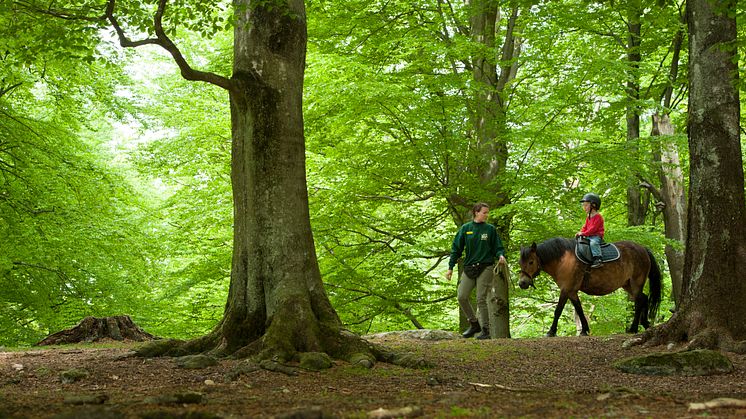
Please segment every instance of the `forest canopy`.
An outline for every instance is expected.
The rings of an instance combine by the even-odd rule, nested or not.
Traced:
[[[455,285],[443,279],[451,240],[474,202],[495,202],[490,219],[502,234],[513,273],[521,246],[553,237],[573,237],[585,217],[578,201],[587,191],[601,194],[608,241],[633,240],[651,249],[664,268],[664,303],[658,321],[665,319],[673,306],[665,246],[681,249],[681,242],[667,237],[659,191],[662,173],[672,167],[660,154],[675,152],[682,173],[688,173],[686,41],[683,1],[633,2],[500,2],[492,44],[475,36],[469,22],[475,12],[461,3],[345,0],[307,2],[308,36],[304,90],[306,158],[312,228],[324,286],[344,325],[359,334],[421,327],[457,330],[458,318]],[[68,30],[58,18],[27,13],[21,3],[8,1],[0,5],[0,209],[0,345],[29,345],[88,316],[130,315],[138,325],[153,335],[182,338],[199,336],[213,328],[223,315],[230,276],[233,219],[230,177],[231,127],[226,93],[210,85],[183,81],[171,59],[155,48],[120,49],[110,28],[82,23],[79,31]],[[202,69],[230,74],[231,22],[218,14],[185,13],[189,6],[173,6],[174,14],[189,23],[173,35],[184,53]],[[542,277],[532,292],[510,287],[512,337],[537,336],[550,324],[558,291],[550,278]],[[632,306],[621,291],[607,297],[582,297],[595,334],[623,332]],[[481,113],[485,90],[495,94],[491,143],[487,149],[474,122]],[[652,134],[655,115],[670,117],[673,133]],[[504,157],[504,169],[485,177],[480,170],[497,154]],[[475,76],[478,64],[495,70],[495,84]],[[743,57],[746,30],[739,7],[739,57]],[[559,334],[574,334],[570,309]],[[639,119],[637,135],[629,130],[635,116]]]

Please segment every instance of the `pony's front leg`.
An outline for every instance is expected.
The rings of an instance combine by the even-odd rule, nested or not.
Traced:
[[[555,337],[557,332],[558,324],[558,320],[562,313],[568,297],[567,293],[561,290],[559,300],[557,306],[555,310],[553,322],[549,330],[546,335],[546,337]]]
[[[581,329],[580,336],[588,336],[589,330],[589,326],[586,318],[583,311],[581,303],[579,298],[576,294],[575,297],[570,299],[573,305],[577,315],[580,317],[581,325]]]

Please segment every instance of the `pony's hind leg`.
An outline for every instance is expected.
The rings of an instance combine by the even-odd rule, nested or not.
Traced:
[[[642,300],[640,316],[640,324],[647,330],[650,326],[650,322],[648,317],[649,301],[648,296],[643,293],[639,293],[641,294],[637,298]]]
[[[627,330],[628,333],[632,333],[634,334],[638,332],[638,325],[642,325],[646,330],[650,325],[647,315],[648,305],[648,298],[644,293],[640,292],[634,300],[635,307],[634,312],[632,324],[630,326]]]

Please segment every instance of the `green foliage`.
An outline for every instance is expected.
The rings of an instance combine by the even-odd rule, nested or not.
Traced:
[[[471,167],[470,140],[471,75],[467,64],[478,47],[457,25],[468,20],[467,10],[446,11],[410,3],[354,4],[340,12],[323,2],[314,4],[309,11],[311,41],[307,74],[306,121],[309,156],[309,175],[315,236],[324,273],[332,299],[345,321],[359,331],[378,330],[374,318],[384,319],[385,326],[406,326],[407,312],[392,311],[392,297],[401,301],[433,303],[405,290],[411,290],[441,298],[453,297],[455,286],[438,281],[454,230],[447,200],[456,193],[487,201],[486,188],[474,172],[455,170],[459,167]],[[509,90],[509,172],[499,181],[511,185],[512,204],[492,213],[492,220],[511,219],[509,237],[505,237],[513,262],[521,245],[555,236],[573,236],[583,223],[583,214],[577,202],[584,192],[595,191],[603,195],[610,240],[633,239],[662,252],[660,219],[638,230],[626,228],[626,191],[629,174],[635,172],[648,179],[657,177],[650,157],[657,145],[648,137],[635,144],[626,143],[623,122],[628,100],[622,83],[630,68],[619,56],[626,53],[618,39],[624,39],[626,27],[615,11],[602,6],[591,13],[603,13],[602,30],[591,17],[586,3],[549,3],[522,10],[520,24],[523,46],[518,77]],[[659,60],[665,60],[672,31],[679,25],[671,9],[644,13],[651,42],[644,45],[641,80],[649,80],[651,98],[641,98],[639,105],[654,109],[661,91],[653,81],[660,80]],[[551,318],[557,290],[548,289],[532,295],[514,290],[513,309],[518,325],[513,335],[531,335]],[[414,305],[408,311],[419,314],[426,326],[441,325],[454,314],[455,302],[452,298],[424,313]],[[391,315],[401,318],[400,323],[392,325]],[[624,303],[615,311],[624,317]],[[355,303],[355,312],[346,312]]]
[[[474,115],[477,108],[472,60],[477,54],[497,63],[509,13],[503,1],[494,50],[474,41],[468,31],[471,11],[461,3],[343,0],[308,2],[309,38],[304,101],[310,210],[319,263],[328,295],[346,326],[360,333],[412,328],[415,322],[427,328],[457,329],[456,285],[442,278],[452,238],[471,201],[492,201],[493,184],[507,185],[508,204],[491,212],[491,220],[504,230],[511,270],[516,271],[519,247],[557,236],[572,237],[584,221],[578,200],[587,191],[601,194],[609,241],[633,240],[650,247],[664,268],[662,216],[653,211],[644,226],[627,227],[626,191],[633,173],[650,182],[658,178],[652,155],[668,140],[678,145],[686,169],[686,51],[682,51],[677,81],[667,80],[673,37],[682,26],[675,1],[641,10],[642,38],[639,67],[630,66],[625,48],[628,11],[624,2],[510,2],[519,6],[517,74],[503,93],[507,129],[498,140],[508,145],[507,170],[487,183],[472,169],[487,157],[475,151]],[[0,344],[31,343],[51,331],[70,326],[86,315],[129,314],[151,334],[183,338],[204,334],[220,321],[230,279],[232,227],[230,112],[226,94],[212,86],[182,81],[172,60],[151,50],[123,51],[110,42],[112,33],[101,20],[56,19],[36,12],[41,2],[0,3],[0,80],[0,235],[0,322]],[[181,0],[168,3],[163,23],[188,60],[204,71],[231,74],[232,11],[227,3]],[[511,288],[512,336],[537,336],[549,329],[558,292],[550,278],[543,274],[532,291]],[[605,297],[581,297],[595,335],[621,332],[629,321],[631,305],[621,291]],[[664,139],[643,134],[635,143],[626,140],[625,112],[635,106],[648,133],[653,112],[670,112],[678,135]],[[128,34],[152,36],[153,1],[118,2],[115,14]],[[102,3],[81,1],[55,11],[77,16],[100,16]],[[561,318],[559,334],[575,334],[570,308]],[[642,89],[640,98],[630,98],[625,86],[634,74]],[[671,85],[675,100],[663,110],[661,96]]]
[[[162,269],[163,275],[149,296],[153,305],[144,324],[155,333],[172,337],[186,338],[204,334],[217,324],[221,317],[226,298],[230,275],[232,243],[232,202],[230,184],[230,149],[229,114],[226,101],[221,92],[212,86],[183,81],[175,72],[169,71],[160,75],[148,77],[149,87],[133,90],[133,98],[137,101],[141,135],[155,134],[135,148],[121,150],[125,161],[137,168],[143,181],[157,187],[159,191],[157,214],[159,221],[153,228],[153,234],[162,245],[157,263]],[[162,58],[151,54],[142,56],[138,59],[153,68],[165,65]],[[153,96],[153,85],[159,92],[168,89],[167,106],[163,105],[162,99]]]
[[[122,310],[139,305],[140,290],[148,285],[141,282],[150,270],[147,260],[151,245],[150,238],[138,231],[148,207],[130,188],[123,173],[111,166],[102,140],[112,128],[91,120],[86,127],[78,123],[91,115],[104,116],[94,104],[96,95],[112,96],[111,89],[95,80],[86,87],[56,85],[45,82],[58,76],[52,63],[47,63],[44,77],[22,82],[0,101],[0,236],[4,237],[0,244],[0,307],[0,323],[7,332],[0,336],[0,343],[30,342],[75,323],[86,315],[120,314]],[[82,81],[100,76],[100,68],[78,68],[76,76]],[[33,74],[35,66],[31,66],[28,74]],[[62,75],[70,70],[63,66]]]
[[[0,14],[0,29],[4,64],[0,69],[0,234],[0,326],[4,332],[0,337],[0,344],[32,343],[49,333],[74,325],[84,316],[121,314],[143,304],[142,291],[151,285],[145,279],[154,271],[149,262],[154,243],[140,228],[148,217],[148,203],[135,193],[122,169],[115,165],[106,143],[116,132],[109,118],[125,115],[129,105],[117,95],[117,86],[126,80],[113,57],[94,47],[100,42],[87,23],[67,25],[63,21],[23,11],[19,3],[4,2]]]

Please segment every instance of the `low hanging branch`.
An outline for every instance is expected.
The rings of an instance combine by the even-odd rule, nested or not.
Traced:
[[[116,4],[116,0],[108,0],[104,18],[108,20],[116,32],[120,41],[120,46],[132,48],[148,45],[156,45],[161,47],[167,51],[173,58],[180,70],[182,76],[185,80],[206,82],[223,88],[227,90],[232,90],[234,86],[230,79],[224,77],[210,72],[199,71],[191,67],[184,57],[180,50],[166,34],[164,30],[162,21],[166,8],[167,0],[159,0],[157,10],[154,17],[154,29],[156,34],[156,38],[149,38],[133,41],[128,38],[114,14]]]

